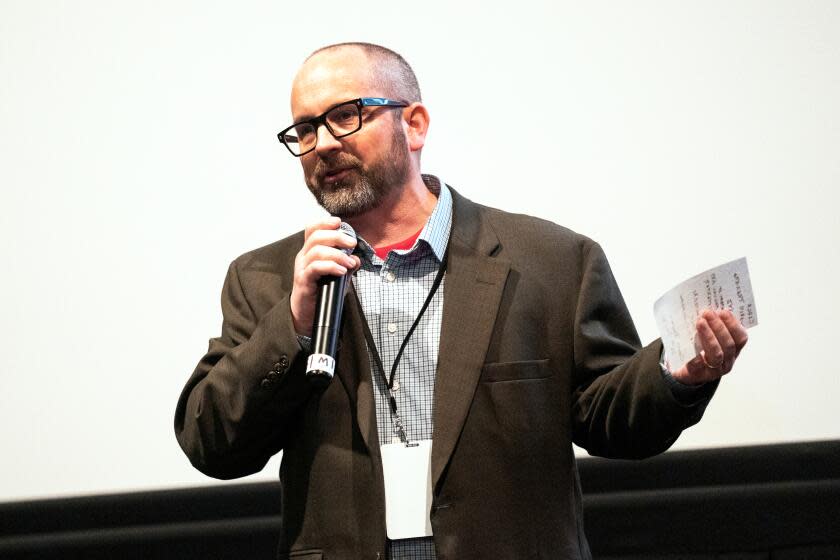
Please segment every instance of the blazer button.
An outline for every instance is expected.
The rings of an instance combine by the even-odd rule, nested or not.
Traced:
[[[278,362],[273,365],[273,371],[278,373],[282,372],[283,368],[282,364],[279,362]]]
[[[281,366],[284,370],[288,368],[289,365],[289,361],[287,355],[283,354],[285,355],[282,355],[279,362]]]
[[[268,379],[266,378],[261,381],[261,387],[265,389],[266,389],[272,385],[272,382]]]

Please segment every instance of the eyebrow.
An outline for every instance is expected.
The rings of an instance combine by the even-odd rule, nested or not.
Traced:
[[[314,115],[306,114],[300,118],[293,121],[292,125],[301,124],[310,121],[325,114],[338,106],[353,102],[361,98],[354,98],[343,101],[337,102],[330,106],[324,111],[318,115]]]
[[[312,120],[328,112],[341,103],[330,106],[327,110],[317,115],[308,114],[304,114],[301,118],[294,120],[293,124],[299,124],[307,122]]]

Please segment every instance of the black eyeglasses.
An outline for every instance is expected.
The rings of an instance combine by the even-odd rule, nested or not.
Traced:
[[[317,142],[317,129],[323,123],[335,138],[346,137],[360,130],[362,126],[362,107],[384,107],[393,108],[408,107],[407,103],[384,98],[365,97],[343,102],[334,106],[321,115],[311,119],[294,124],[277,134],[278,138],[294,156],[299,157],[315,149]]]

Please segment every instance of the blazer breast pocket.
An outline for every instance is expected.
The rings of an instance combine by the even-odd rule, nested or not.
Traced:
[[[521,361],[488,363],[483,365],[480,381],[486,383],[511,382],[544,379],[552,375],[548,359]]]

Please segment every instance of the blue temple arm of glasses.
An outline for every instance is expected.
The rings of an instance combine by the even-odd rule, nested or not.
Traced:
[[[385,106],[404,107],[408,105],[406,103],[385,98],[366,97],[360,99],[362,106]]]

